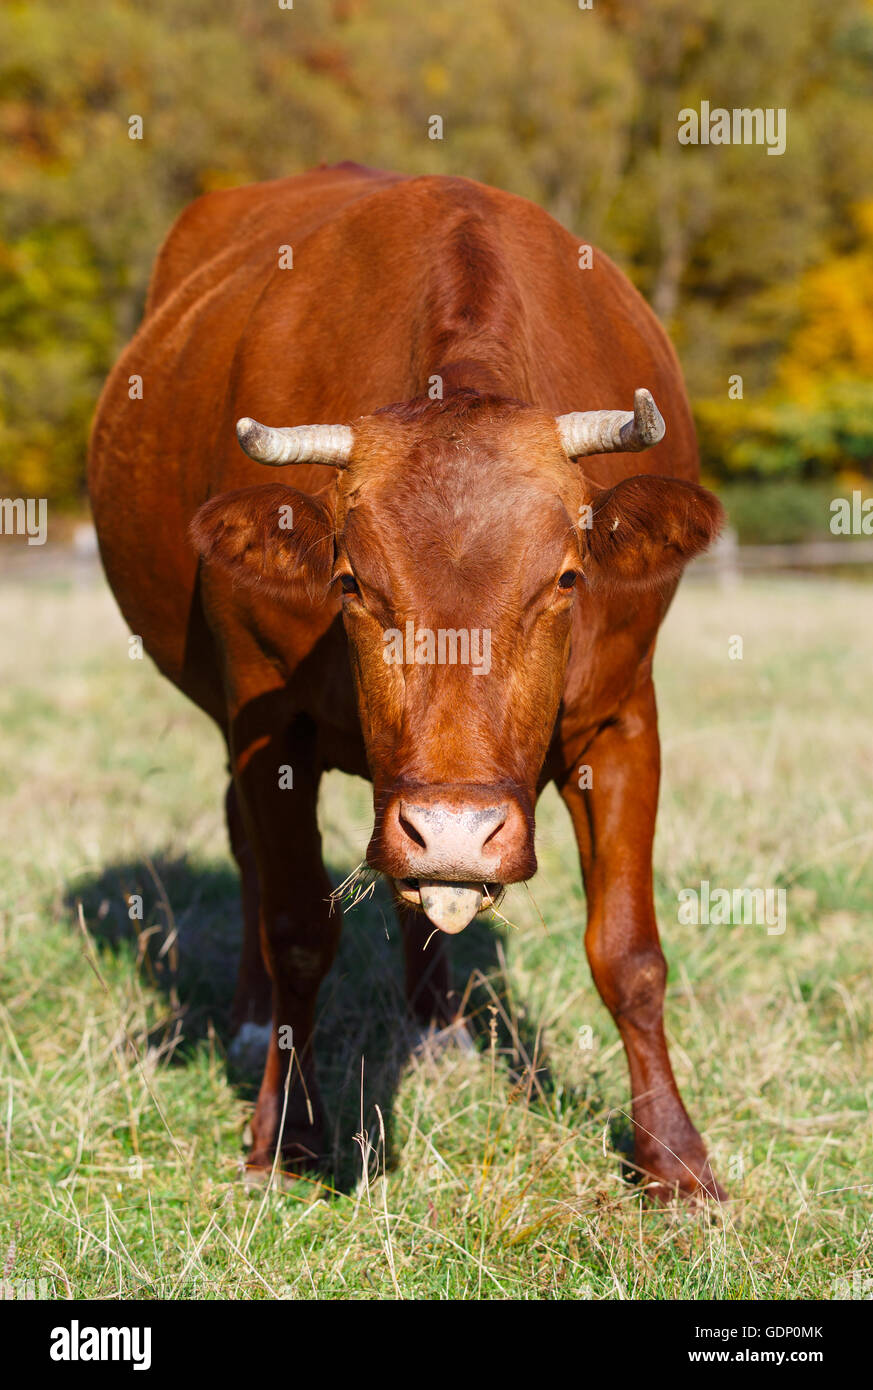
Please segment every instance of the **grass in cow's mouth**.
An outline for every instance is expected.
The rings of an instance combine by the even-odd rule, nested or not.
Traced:
[[[480,1034],[479,1049],[418,1050],[403,1013],[402,958],[389,887],[355,866],[372,827],[370,787],[335,773],[326,778],[319,812],[325,849],[346,912],[342,946],[320,997],[318,1042],[334,1169],[330,1187],[313,1180],[252,1198],[241,1181],[241,1134],[253,1094],[227,1077],[227,1018],[239,943],[239,893],[223,824],[224,749],[214,729],[146,663],[128,661],[126,632],[102,584],[3,586],[4,640],[0,656],[0,999],[0,1255],[8,1279],[74,1298],[358,1298],[739,1299],[863,1297],[870,1293],[870,1077],[873,1072],[873,801],[868,707],[873,664],[869,587],[830,580],[749,581],[729,592],[686,581],[669,613],[656,655],[664,766],[655,860],[655,894],[670,971],[665,1021],[680,1085],[733,1200],[728,1210],[673,1214],[644,1207],[619,1170],[630,1136],[627,1074],[617,1034],[595,991],[583,953],[585,907],[570,830],[558,798],[547,792],[536,814],[540,871],[529,889],[514,884],[502,905],[515,930],[479,917],[449,943],[455,986]],[[701,882],[788,884],[788,930],[679,924],[677,892]],[[75,917],[80,898],[105,989],[87,962]],[[744,634],[744,660],[727,659],[729,633]],[[130,895],[142,896],[143,921],[130,920]]]
[[[330,894],[330,903],[344,910],[350,910],[372,896],[375,890],[376,884],[382,876],[379,871],[361,861]]]

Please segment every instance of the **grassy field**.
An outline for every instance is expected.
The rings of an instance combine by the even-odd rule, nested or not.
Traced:
[[[513,888],[502,909],[514,925],[473,925],[455,944],[454,973],[480,1029],[478,1048],[420,1052],[404,1019],[398,934],[384,891],[348,914],[341,955],[323,994],[319,1030],[322,1083],[333,1122],[333,1180],[249,1192],[241,1180],[242,1137],[252,1100],[251,1077],[228,1075],[226,1022],[239,938],[238,888],[223,825],[224,753],[213,727],[144,662],[129,660],[126,631],[100,581],[4,582],[0,691],[0,1133],[0,1255],[7,1279],[57,1298],[833,1298],[873,1277],[873,1039],[873,737],[873,593],[835,580],[747,582],[732,593],[687,583],[668,617],[657,656],[665,767],[656,855],[656,894],[670,974],[667,1024],[679,1085],[733,1200],[719,1211],[649,1209],[620,1173],[629,1138],[626,1066],[614,1028],[593,987],[581,945],[585,911],[569,824],[556,795],[544,796],[539,815],[540,871],[528,891]],[[714,885],[786,887],[788,930],[773,936],[762,926],[690,926],[677,922],[677,892],[706,878]],[[325,781],[321,814],[331,871],[339,881],[360,859],[368,830],[368,787],[335,774]],[[144,897],[144,922],[128,921],[126,894]],[[743,659],[729,660],[729,638],[743,637]]]

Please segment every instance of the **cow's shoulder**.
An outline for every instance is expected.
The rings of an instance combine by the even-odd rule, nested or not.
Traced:
[[[378,187],[402,180],[404,176],[346,161],[286,177],[206,192],[185,207],[172,226],[158,254],[148,290],[146,316],[152,315],[185,280],[236,245],[242,254],[256,240],[280,238],[276,244],[291,244],[333,218],[346,206],[372,194]]]

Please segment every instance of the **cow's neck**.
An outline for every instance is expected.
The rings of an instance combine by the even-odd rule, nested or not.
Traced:
[[[435,369],[433,375],[439,378],[443,394],[448,394],[464,388],[470,388],[482,393],[507,394],[500,370],[491,362],[471,357],[464,357],[444,362]]]
[[[506,397],[529,399],[530,383],[526,365],[526,317],[512,262],[508,261],[483,212],[465,206],[457,223],[448,229],[431,270],[418,317],[419,335],[412,362],[423,391],[435,395],[435,386],[444,395],[465,387]]]
[[[446,395],[464,388],[472,389],[484,394],[492,394],[514,399],[530,399],[530,384],[521,359],[512,364],[502,362],[504,352],[498,349],[493,356],[453,356],[427,372],[421,388],[423,393]]]

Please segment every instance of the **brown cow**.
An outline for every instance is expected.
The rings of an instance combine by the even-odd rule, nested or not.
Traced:
[[[450,934],[536,868],[533,812],[539,792],[553,779],[573,817],[588,903],[586,945],[597,988],[617,1023],[629,1061],[638,1166],[656,1193],[721,1194],[675,1086],[662,1025],[665,972],[653,908],[651,857],[660,765],[652,666],[655,637],[685,562],[709,543],[720,525],[719,503],[698,485],[695,437],[678,364],[664,333],[635,290],[603,254],[581,270],[576,240],[534,204],[460,178],[397,176],[347,164],[200,198],[181,215],[157,259],[144,322],[108,380],[93,429],[89,479],[103,562],[124,616],[163,672],[218,722],[227,740],[232,776],[227,803],[231,843],[242,873],[245,931],[233,1026],[273,1021],[249,1164],[270,1165],[278,1145],[289,1168],[321,1155],[323,1124],[311,1046],[317,991],[335,955],[341,925],[322,860],[315,805],[321,772],[332,767],[373,779],[375,820],[366,860],[394,882],[404,934],[409,1004],[422,1019],[446,1017],[447,970],[437,926]],[[278,1132],[290,1051],[278,1045],[278,1028],[292,1028],[295,1064],[283,1134]],[[286,467],[266,482],[263,463]]]

